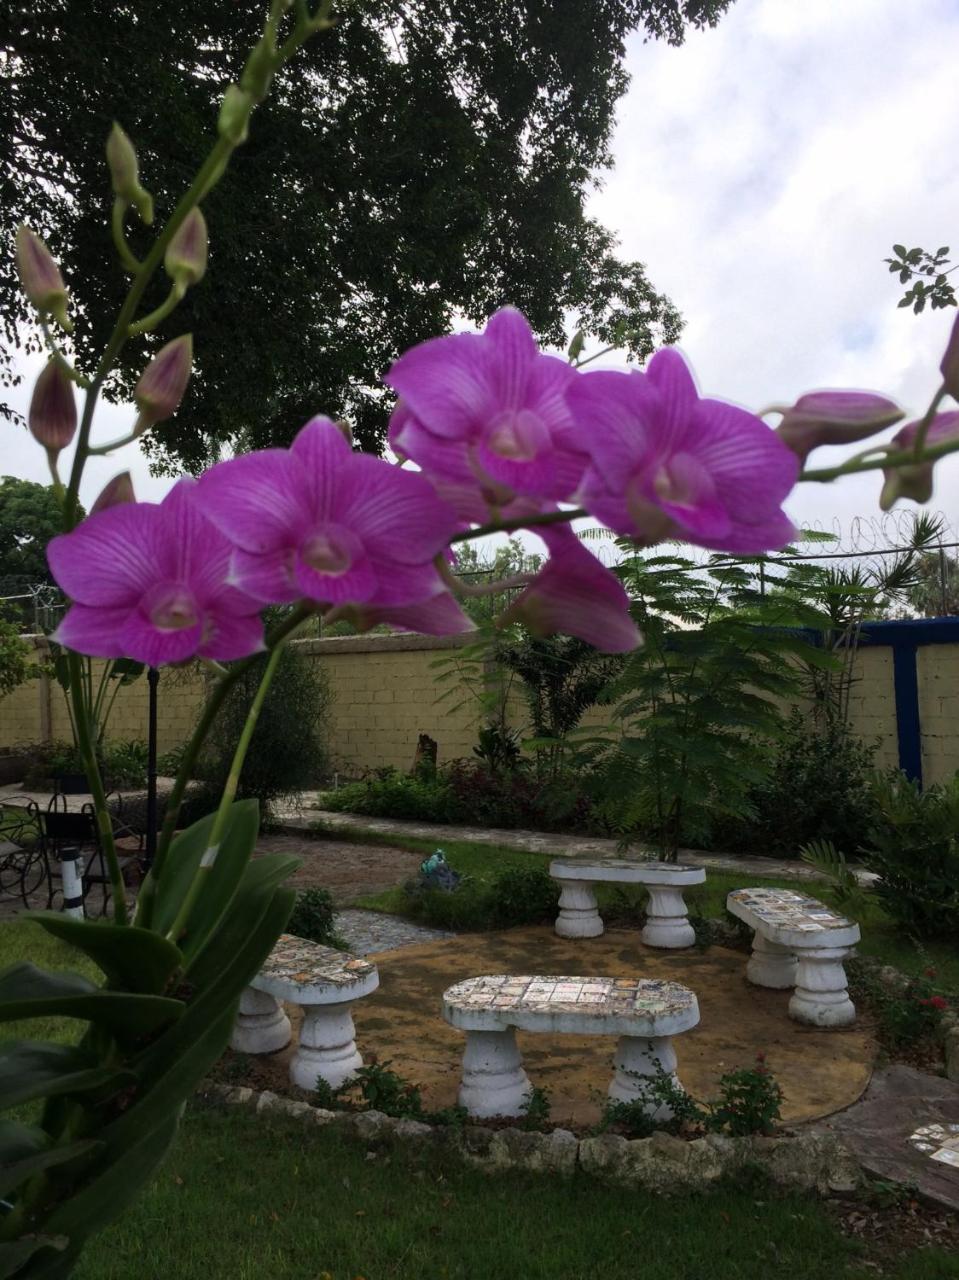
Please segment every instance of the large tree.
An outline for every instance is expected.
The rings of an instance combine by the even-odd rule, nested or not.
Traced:
[[[639,358],[680,331],[677,310],[649,282],[642,263],[619,261],[612,236],[583,211],[593,174],[606,164],[615,104],[625,89],[624,38],[634,29],[679,45],[687,26],[713,25],[733,0],[445,0],[365,0],[344,6],[335,30],[316,39],[281,76],[227,177],[204,204],[211,231],[211,274],[151,340],[129,344],[109,393],[127,395],[150,347],[188,328],[196,333],[197,362],[191,395],[149,446],[157,468],[201,468],[227,439],[245,448],[288,440],[307,415],[320,410],[349,418],[367,449],[382,445],[388,400],[378,378],[400,350],[450,327],[457,314],[477,323],[507,301],[522,307],[544,341],[561,344],[569,318],[604,342],[626,333],[629,351]],[[11,123],[0,176],[0,232],[6,241],[22,218],[47,237],[76,295],[78,352],[87,358],[102,345],[126,288],[108,236],[110,191],[102,151],[111,120],[118,119],[138,145],[143,179],[165,215],[210,143],[216,101],[255,38],[266,0],[167,0],[162,4],[117,0],[14,0],[2,80],[4,120]],[[0,309],[8,376],[11,354],[32,332],[6,256],[0,277]],[[148,233],[135,227],[134,241],[145,244]]]

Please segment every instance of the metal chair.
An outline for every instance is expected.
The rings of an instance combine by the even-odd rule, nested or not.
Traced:
[[[0,833],[0,894],[12,895],[18,894],[26,907],[30,905],[29,898],[42,884],[46,871],[41,845],[40,810],[36,802],[25,796],[14,796],[4,799],[3,824]]]
[[[102,887],[102,901],[101,914],[105,914],[110,896],[111,882],[103,856],[95,814],[90,805],[78,812],[64,811],[55,806],[40,814],[41,830],[41,845],[48,888],[47,907],[52,907],[57,891],[63,892],[63,880],[61,864],[64,860],[82,859],[81,884],[81,900],[85,909],[88,892],[95,884]],[[121,871],[137,859],[132,855],[119,855]]]

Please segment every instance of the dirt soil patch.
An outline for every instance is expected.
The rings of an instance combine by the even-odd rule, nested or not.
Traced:
[[[292,853],[301,859],[303,865],[287,883],[299,889],[314,887],[329,889],[336,905],[344,905],[365,894],[374,893],[399,886],[415,876],[422,860],[421,854],[390,846],[361,844],[333,839],[318,839],[297,835],[263,835],[257,842],[256,854],[277,853]]]

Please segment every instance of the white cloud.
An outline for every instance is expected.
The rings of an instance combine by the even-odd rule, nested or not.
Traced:
[[[687,320],[683,341],[704,391],[757,408],[820,386],[864,387],[889,393],[912,411],[922,411],[936,385],[937,366],[955,312],[914,315],[896,309],[900,289],[882,261],[894,241],[958,248],[959,174],[950,160],[959,150],[959,94],[951,52],[959,37],[959,10],[947,0],[916,0],[907,8],[896,0],[738,0],[716,30],[693,34],[679,50],[634,39],[627,50],[632,87],[621,105],[614,147],[616,166],[592,201],[592,211],[621,236],[623,253],[647,262],[652,279],[672,296]],[[833,512],[845,519],[875,513],[880,480],[861,476],[833,487],[802,486],[788,504],[795,519],[830,524]],[[934,504],[959,526],[958,461],[941,466]]]

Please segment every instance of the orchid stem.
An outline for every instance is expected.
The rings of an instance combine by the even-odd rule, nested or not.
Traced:
[[[133,253],[126,239],[123,224],[128,202],[121,197],[117,197],[113,203],[111,219],[111,227],[114,244],[122,263],[129,273],[136,276],[143,266]]]
[[[134,337],[153,330],[173,311],[185,295],[186,288],[181,282],[177,282],[172,285],[167,297],[163,303],[145,317],[129,325],[127,329],[127,337]]]

